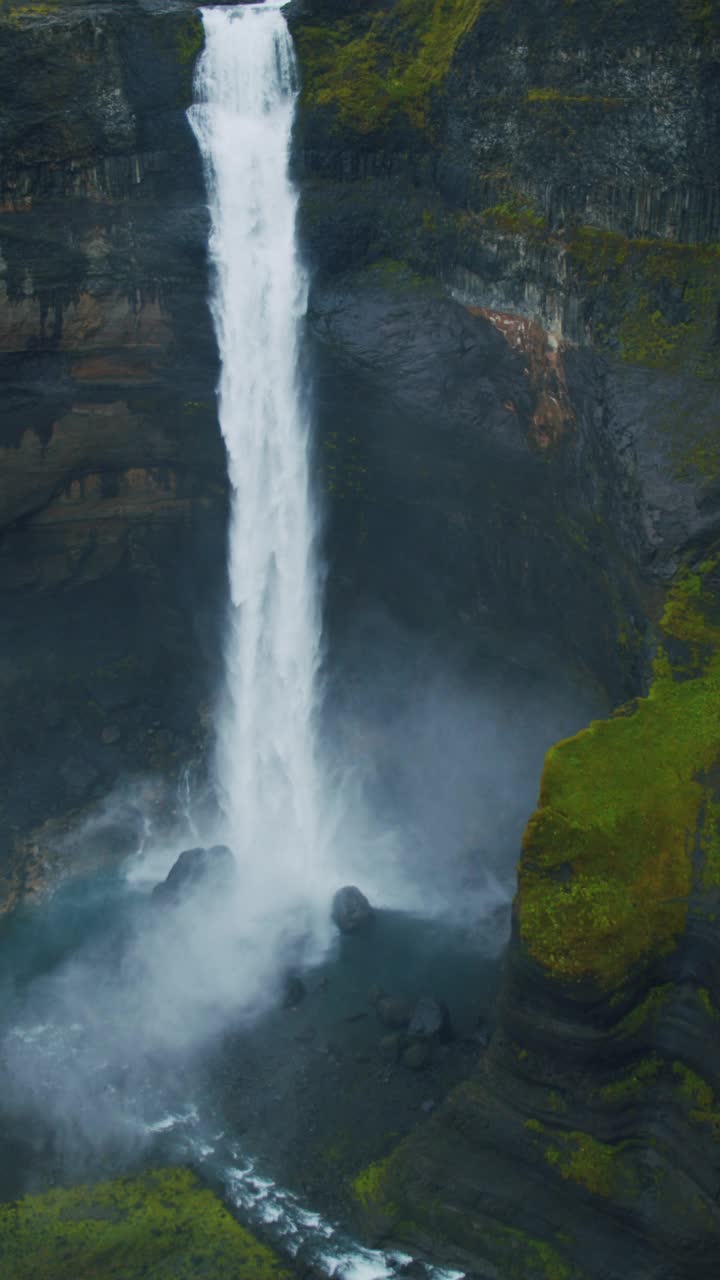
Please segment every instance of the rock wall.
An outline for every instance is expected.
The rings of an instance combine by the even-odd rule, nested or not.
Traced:
[[[313,280],[307,355],[315,371],[319,471],[326,491],[330,629],[362,598],[378,600],[403,621],[480,650],[487,634],[546,636],[562,658],[591,670],[615,702],[648,694],[549,754],[538,811],[527,829],[498,1031],[476,1074],[398,1149],[358,1178],[357,1197],[370,1232],[418,1243],[487,1277],[697,1280],[713,1275],[718,1239],[717,1012],[720,996],[714,925],[717,903],[717,539],[720,492],[718,416],[718,13],[716,3],[505,0],[296,0],[291,10],[303,84],[294,161],[302,187],[302,231]],[[139,769],[171,774],[197,742],[217,663],[226,506],[224,459],[212,400],[217,361],[206,305],[206,221],[199,161],[184,117],[201,31],[186,5],[47,3],[5,4],[0,45],[2,167],[0,353],[7,391],[1,420],[0,561],[2,656],[5,903],[45,873],[43,844],[19,840],[32,822],[84,805]]]
[[[354,379],[350,406],[328,380],[323,408],[332,424],[330,486],[340,490],[332,517],[348,581],[362,582],[364,545],[377,557],[407,537],[442,590],[428,608],[480,634],[478,597],[494,622],[545,628],[561,651],[598,674],[620,711],[549,752],[537,811],[527,827],[497,1031],[474,1076],[405,1141],[357,1176],[358,1218],[372,1237],[410,1242],[486,1278],[695,1280],[715,1273],[720,1224],[716,1030],[720,991],[713,926],[716,910],[718,519],[720,511],[717,176],[720,11],[716,4],[607,4],[466,0],[365,5],[299,0],[290,9],[304,76],[296,162],[303,186],[304,233],[315,271],[314,324],[328,361]],[[363,499],[364,474],[384,476],[384,516]],[[416,504],[404,534],[396,517],[411,490]]]
[[[23,837],[35,823],[85,805],[140,773],[172,775],[203,738],[202,715],[217,675],[225,557],[225,463],[213,399],[218,361],[207,307],[206,216],[200,160],[185,117],[203,27],[193,11],[175,6],[6,4],[0,17],[0,373],[5,388],[0,414],[0,616],[3,797],[0,803],[0,847],[4,855],[6,904],[41,873],[45,854],[41,840],[29,872]]]

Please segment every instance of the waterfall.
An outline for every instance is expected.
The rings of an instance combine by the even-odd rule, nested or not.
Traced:
[[[298,375],[299,328],[306,306],[306,278],[298,259],[295,230],[297,195],[288,175],[288,156],[297,89],[293,44],[280,9],[266,6],[202,9],[206,41],[196,76],[196,104],[188,114],[204,160],[211,220],[212,310],[220,354],[219,419],[227,450],[232,497],[229,542],[230,615],[226,645],[226,681],[218,718],[216,776],[230,844],[257,892],[306,897],[320,888],[322,853],[319,814],[319,777],[315,725],[320,638],[319,577],[309,470],[308,425]]]

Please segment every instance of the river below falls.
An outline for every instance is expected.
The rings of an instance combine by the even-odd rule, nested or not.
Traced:
[[[158,1164],[189,1163],[221,1193],[243,1222],[257,1229],[286,1255],[319,1274],[357,1280],[402,1274],[408,1256],[364,1249],[348,1235],[350,1179],[434,1110],[451,1088],[479,1063],[484,1032],[491,1028],[506,915],[496,911],[471,929],[398,911],[379,911],[367,932],[334,938],[325,959],[305,972],[290,1004],[282,993],[253,1017],[224,1015],[212,1033],[178,1053],[144,1045],[119,1031],[134,999],[122,956],[154,911],[150,894],[120,873],[68,881],[43,903],[21,909],[0,931],[2,1069],[0,1078],[4,1140],[0,1168],[0,1195],[4,1200],[56,1185],[115,1175]],[[431,993],[448,1003],[454,1035],[448,1043],[435,1045],[430,1063],[416,1071],[386,1057],[389,1028],[380,1023],[374,1004],[380,990],[412,1002]],[[459,1275],[435,1268],[428,1276]]]

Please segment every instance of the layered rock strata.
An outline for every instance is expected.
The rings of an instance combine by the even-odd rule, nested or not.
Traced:
[[[199,17],[187,8],[57,4],[6,4],[0,17],[0,77],[4,90],[0,127],[0,373],[5,388],[0,415],[0,589],[2,593],[0,697],[2,709],[0,836],[6,874],[6,903],[42,874],[45,840],[32,860],[18,842],[38,820],[81,807],[142,772],[172,772],[204,736],[201,714],[215,680],[224,579],[225,465],[214,400],[217,359],[207,307],[206,217],[200,160],[185,117],[202,30]]]

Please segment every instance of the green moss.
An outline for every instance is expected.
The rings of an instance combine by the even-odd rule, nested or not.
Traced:
[[[572,1180],[594,1195],[607,1198],[615,1192],[618,1182],[618,1167],[617,1160],[620,1149],[601,1142],[589,1134],[577,1131],[564,1134],[556,1134],[553,1139],[560,1145],[549,1147],[545,1153],[546,1160],[566,1180]]]
[[[689,1119],[700,1126],[709,1126],[714,1136],[720,1137],[720,1108],[717,1104],[714,1090],[711,1084],[684,1063],[677,1061],[673,1065],[673,1072],[679,1082],[678,1089],[682,1100],[689,1109]]]
[[[706,1110],[711,1109],[714,1101],[714,1093],[712,1087],[701,1077],[682,1062],[676,1061],[673,1065],[673,1072],[680,1080],[679,1090],[682,1096],[694,1106]]]
[[[398,259],[385,258],[379,259],[356,273],[353,278],[354,282],[359,285],[377,286],[403,292],[431,289],[435,292],[439,290],[436,282],[414,270],[408,262]]]
[[[563,92],[555,88],[543,87],[529,89],[525,97],[528,103],[551,107],[556,105],[561,106],[599,106],[607,110],[625,105],[624,100],[619,98],[595,96],[586,94],[571,94]]]
[[[720,296],[720,244],[691,245],[669,241],[640,239],[630,240],[616,233],[585,227],[578,230],[568,245],[570,259],[585,286],[593,295],[593,311],[605,317],[596,323],[594,335],[599,345],[616,345],[623,361],[671,371],[687,369],[706,379],[720,377],[720,359],[715,341],[717,304]]]
[[[605,989],[618,985],[635,965],[672,950],[685,926],[688,900],[693,881],[693,853],[710,796],[704,777],[720,755],[720,628],[712,619],[714,595],[704,586],[718,562],[717,556],[678,576],[668,598],[661,625],[672,639],[690,647],[691,679],[686,667],[656,675],[647,698],[639,699],[632,713],[592,724],[585,731],[551,749],[546,758],[539,808],[528,823],[519,875],[518,904],[521,937],[530,954],[555,976],[567,980],[590,978]]]
[[[709,798],[706,803],[702,820],[702,831],[700,841],[703,862],[702,871],[702,879],[703,887],[707,889],[720,889],[720,803],[713,798]]]
[[[656,1054],[652,1054],[636,1063],[617,1080],[599,1090],[598,1095],[602,1102],[609,1105],[615,1105],[635,1100],[642,1096],[648,1085],[654,1082],[660,1074],[663,1068],[663,1060]]]
[[[235,1221],[211,1192],[203,1188],[189,1169],[163,1169],[140,1177],[52,1191],[0,1206],[0,1273],[10,1280],[148,1280],[218,1280],[289,1280],[289,1274],[272,1254]]]
[[[180,62],[185,65],[195,62],[204,44],[204,31],[201,17],[196,13],[189,16],[179,23],[177,28],[176,43],[177,55]]]
[[[399,0],[393,7],[363,14],[322,27],[300,26],[295,34],[303,80],[303,100],[311,106],[335,108],[341,123],[365,134],[385,125],[397,112],[403,112],[416,127],[426,126],[431,92],[445,80],[459,43],[474,25],[487,0]]]
[[[13,26],[20,26],[27,21],[57,13],[60,7],[60,0],[29,0],[25,2],[4,4],[0,13],[0,21]]]
[[[547,231],[547,221],[544,216],[529,199],[517,193],[501,203],[491,206],[482,212],[481,218],[484,224],[492,226],[502,231],[534,237]]]
[[[389,1156],[366,1167],[352,1181],[352,1190],[356,1199],[364,1209],[373,1208],[388,1212],[393,1216],[396,1208],[387,1200],[386,1191],[386,1185],[391,1157]]]
[[[547,1241],[535,1238],[518,1228],[488,1223],[483,1232],[484,1244],[488,1245],[493,1258],[501,1269],[503,1280],[583,1280],[581,1273],[575,1268],[571,1267],[559,1251]]]
[[[700,987],[697,992],[698,999],[703,1009],[708,1016],[713,1019],[720,1019],[720,1010],[715,1006],[708,988]]]

